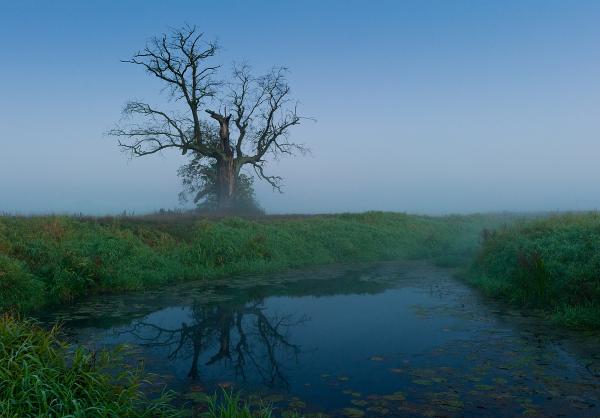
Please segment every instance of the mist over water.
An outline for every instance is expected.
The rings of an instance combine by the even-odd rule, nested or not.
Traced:
[[[600,82],[600,25],[599,2],[513,1],[490,4],[466,2],[380,2],[376,8],[357,1],[260,3],[230,2],[216,4],[181,1],[180,7],[143,1],[90,3],[64,1],[59,3],[3,2],[0,6],[0,45],[6,65],[0,66],[0,211],[27,213],[78,212],[94,214],[149,211],[178,207],[180,183],[175,170],[187,160],[175,151],[130,161],[104,133],[118,121],[122,106],[130,99],[141,99],[163,106],[172,106],[160,92],[161,85],[138,69],[119,62],[141,48],[148,38],[185,22],[197,24],[210,40],[217,37],[223,48],[217,60],[226,66],[234,60],[250,62],[259,73],[273,65],[287,65],[291,71],[290,83],[303,115],[315,117],[292,132],[291,140],[308,144],[313,153],[307,157],[285,158],[268,166],[269,172],[284,177],[284,194],[273,193],[268,184],[256,183],[257,198],[270,213],[306,213],[375,210],[387,210],[437,214],[488,211],[584,210],[600,208],[597,180],[600,176]],[[227,26],[217,18],[226,8]]]

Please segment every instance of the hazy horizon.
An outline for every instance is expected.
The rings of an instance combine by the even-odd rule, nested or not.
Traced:
[[[278,64],[290,67],[293,96],[300,101],[302,114],[316,118],[291,131],[291,139],[309,145],[313,154],[272,162],[268,171],[284,178],[284,194],[273,193],[268,183],[255,183],[259,203],[270,213],[316,213],[379,210],[430,214],[517,211],[596,210],[600,205],[597,183],[600,178],[600,1],[516,1],[496,2],[380,1],[376,7],[363,1],[250,2],[137,1],[126,2],[26,1],[0,3],[0,92],[0,212],[31,214],[52,213],[118,214],[124,211],[142,213],[181,207],[177,199],[181,186],[175,171],[186,160],[177,151],[131,160],[117,148],[116,140],[103,134],[119,120],[122,107],[129,99],[142,99],[161,106],[169,104],[160,90],[163,86],[138,68],[121,62],[143,47],[149,38],[186,23],[193,24],[223,47],[216,60],[226,66],[235,61],[247,61],[258,73]]]

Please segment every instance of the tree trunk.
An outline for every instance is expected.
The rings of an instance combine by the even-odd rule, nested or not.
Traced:
[[[209,110],[205,111],[214,119],[218,121],[220,126],[219,135],[221,141],[219,147],[221,152],[217,160],[217,208],[219,212],[232,212],[235,208],[235,200],[236,184],[239,170],[234,157],[234,150],[230,142],[230,131],[229,126],[231,115],[223,115]]]
[[[217,159],[217,200],[218,210],[221,212],[232,212],[235,208],[235,197],[237,178],[237,171],[235,167],[235,163],[233,158]]]

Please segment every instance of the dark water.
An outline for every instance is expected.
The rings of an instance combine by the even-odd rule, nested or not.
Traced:
[[[600,348],[598,337],[560,332],[536,318],[501,308],[478,297],[475,292],[452,277],[450,272],[419,263],[327,267],[283,274],[241,277],[225,282],[188,284],[143,294],[99,298],[51,315],[47,320],[64,319],[66,332],[76,341],[94,349],[126,343],[132,348],[128,361],[144,360],[147,370],[161,375],[161,380],[181,393],[180,399],[190,410],[203,408],[204,392],[213,393],[219,386],[237,390],[251,403],[260,396],[275,406],[278,415],[294,409],[308,415],[319,412],[334,416],[567,416],[600,416]]]

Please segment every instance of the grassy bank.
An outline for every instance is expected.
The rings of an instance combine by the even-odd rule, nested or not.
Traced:
[[[480,231],[484,228],[496,227],[510,221],[508,216],[487,215],[431,217],[391,213],[369,213],[302,217],[268,217],[251,220],[234,218],[208,220],[189,217],[123,218],[23,217],[0,217],[0,310],[15,310],[28,311],[48,305],[67,302],[100,292],[116,292],[141,289],[179,281],[213,278],[230,274],[279,270],[287,268],[338,262],[428,258],[446,265],[460,265],[470,258],[479,244]]]
[[[600,214],[596,213],[558,215],[532,221],[515,223],[488,234],[468,276],[470,281],[479,287],[487,294],[507,301],[521,307],[531,307],[545,310],[559,324],[573,328],[590,329],[600,329]]]
[[[17,320],[9,316],[5,315],[0,317],[0,416],[5,417],[71,416],[76,417],[172,417],[180,415],[168,403],[168,398],[163,397],[152,401],[146,398],[140,389],[143,382],[141,370],[130,370],[116,374],[109,372],[115,369],[115,357],[107,352],[99,353],[91,353],[81,348],[73,349],[58,339],[56,327],[48,332],[29,320]]]

